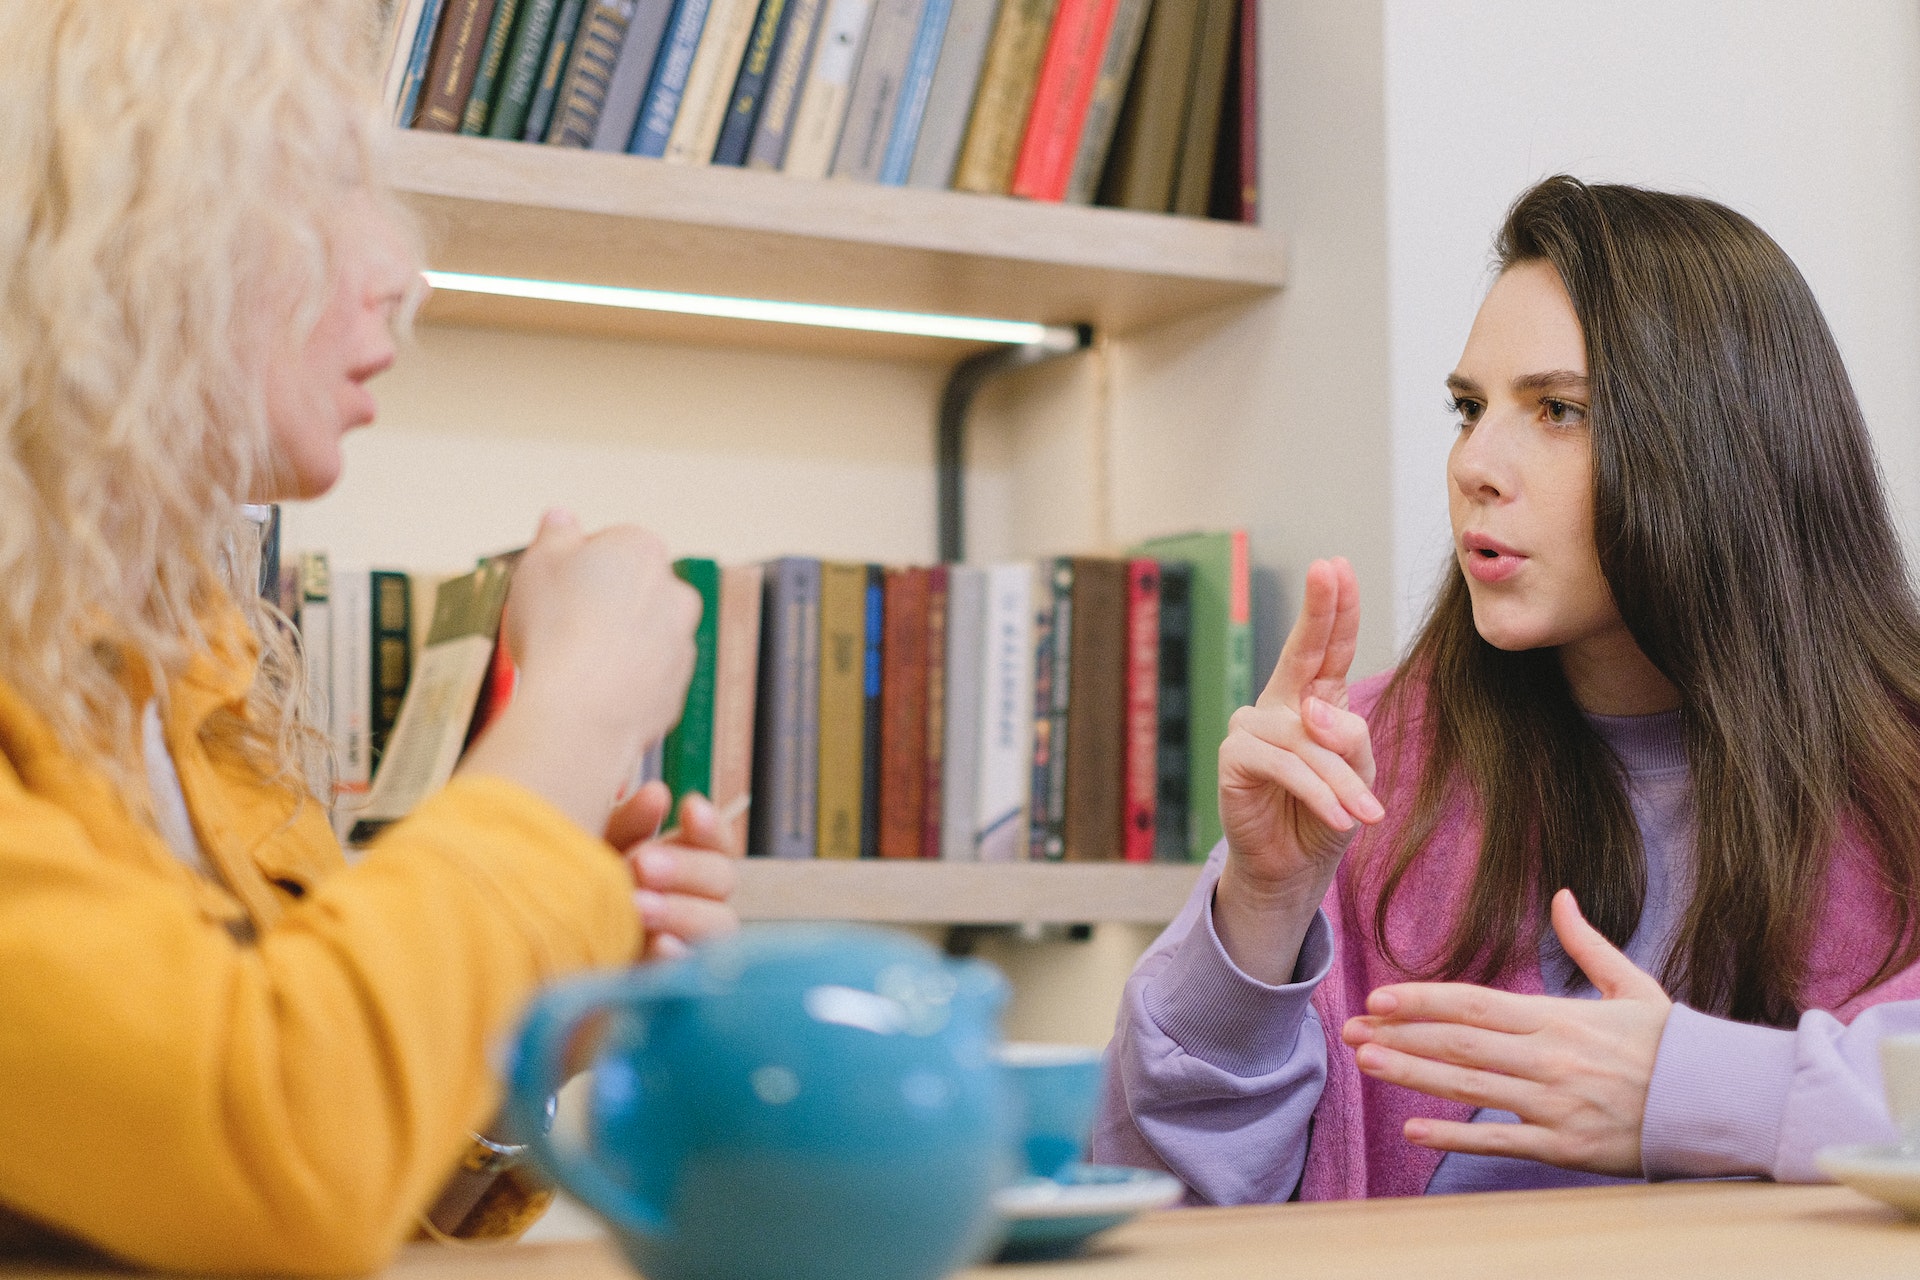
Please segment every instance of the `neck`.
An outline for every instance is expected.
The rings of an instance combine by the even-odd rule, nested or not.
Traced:
[[[1657,669],[1622,626],[1603,635],[1559,647],[1558,653],[1562,669],[1576,703],[1586,712],[1597,715],[1645,715],[1676,709],[1681,704],[1678,688]]]

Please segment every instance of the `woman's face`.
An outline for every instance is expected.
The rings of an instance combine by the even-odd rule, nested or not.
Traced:
[[[1588,419],[1589,396],[1582,329],[1555,268],[1541,261],[1512,266],[1498,278],[1478,312],[1456,371],[1447,381],[1461,421],[1449,458],[1449,504],[1456,556],[1469,588],[1476,630],[1492,645],[1510,651],[1552,646],[1607,647],[1629,639],[1599,564],[1593,537],[1592,460]]]
[[[344,210],[339,253],[326,305],[312,331],[267,367],[267,403],[273,454],[268,493],[257,496],[262,501],[317,497],[332,488],[344,468],[341,447],[346,432],[373,422],[377,406],[366,384],[394,362],[394,318],[415,291],[419,273],[398,232],[372,199],[363,194],[350,198]]]

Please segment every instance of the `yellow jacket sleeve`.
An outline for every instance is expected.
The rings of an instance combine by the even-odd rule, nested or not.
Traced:
[[[380,840],[359,864],[318,879],[255,936],[211,918],[189,878],[102,851],[91,824],[30,788],[0,760],[0,1203],[141,1266],[209,1272],[357,1273],[387,1261],[448,1172],[470,1129],[485,1123],[499,1100],[492,1064],[524,1003],[542,983],[577,970],[629,961],[639,942],[627,870],[608,848],[528,792],[500,780],[459,779]],[[295,843],[331,844],[324,822],[308,804]],[[194,817],[217,842],[218,815],[199,803]]]

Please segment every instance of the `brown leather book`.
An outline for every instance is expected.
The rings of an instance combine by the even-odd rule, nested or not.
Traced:
[[[453,133],[459,130],[481,62],[495,0],[452,0],[445,10],[436,36],[415,129]]]
[[[925,788],[922,802],[924,822],[921,857],[938,859],[941,855],[944,790],[947,689],[946,682],[949,581],[948,567],[943,564],[930,567],[927,617],[926,714],[925,720],[926,742]]]
[[[1191,90],[1197,28],[1204,0],[1185,0],[1181,3],[1155,3],[1149,15],[1133,79],[1126,97],[1098,203],[1144,211],[1170,212],[1180,145]]]
[[[887,858],[920,858],[923,850],[925,818],[928,605],[931,575],[925,567],[887,568],[884,585],[880,784],[880,856]]]
[[[989,47],[954,177],[953,189],[989,194],[1008,193],[1032,103],[1034,91],[1059,0],[1004,0]]]
[[[1126,675],[1128,652],[1128,561],[1118,559],[1075,556],[1073,566],[1070,694],[1067,711],[1064,858],[1069,861],[1116,859],[1122,855],[1124,799],[1123,776],[1126,729]]]

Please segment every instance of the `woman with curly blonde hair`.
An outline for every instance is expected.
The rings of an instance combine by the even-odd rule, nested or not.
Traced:
[[[367,382],[387,367],[419,277],[414,253],[381,188],[381,130],[371,97],[371,5],[341,0],[43,0],[0,9],[0,454],[0,1002],[0,1251],[78,1243],[139,1265],[213,1272],[341,1273],[376,1268],[409,1233],[489,1119],[499,1089],[486,1055],[539,985],[582,968],[623,963],[731,926],[731,871],[710,806],[689,804],[678,843],[645,842],[666,807],[657,788],[613,805],[641,750],[675,719],[691,666],[696,601],[650,536],[628,527],[587,535],[564,512],[548,516],[515,573],[509,639],[523,670],[519,694],[444,789],[347,867],[311,791],[296,658],[287,629],[256,596],[243,503],[318,496],[338,479],[342,436],[375,416]]]

